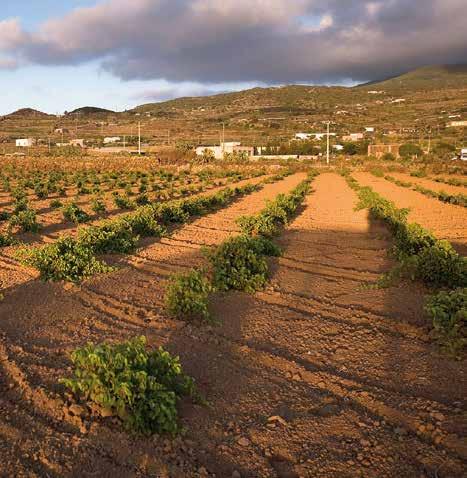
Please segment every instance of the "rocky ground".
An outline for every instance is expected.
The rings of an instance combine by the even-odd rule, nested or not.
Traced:
[[[199,327],[170,319],[163,311],[163,291],[169,274],[205,263],[201,247],[217,244],[238,231],[234,220],[242,214],[259,212],[265,201],[294,188],[305,176],[298,173],[241,199],[226,208],[178,228],[170,238],[145,243],[137,255],[117,258],[121,270],[73,286],[40,282],[32,275],[8,289],[0,306],[0,476],[105,477],[346,477],[462,477],[466,472],[465,363],[446,358],[428,336],[429,329],[422,312],[424,288],[414,283],[402,283],[383,290],[367,287],[393,265],[387,253],[392,241],[386,229],[370,220],[366,211],[355,212],[356,195],[338,174],[320,174],[298,215],[278,240],[284,251],[283,257],[271,260],[272,277],[267,288],[257,294],[231,293],[215,296],[211,309],[219,324]],[[186,371],[194,377],[208,405],[182,404],[180,415],[187,432],[173,441],[165,437],[144,438],[125,433],[114,417],[98,418],[92,408],[75,402],[56,381],[71,372],[69,352],[88,341],[119,340],[146,334],[151,345],[162,345],[179,356]],[[432,199],[363,173],[355,178],[371,185],[389,199],[415,205]],[[466,235],[465,222],[447,222],[452,206],[435,201],[444,213],[431,223],[461,244]],[[430,213],[414,207],[411,219],[429,221]]]

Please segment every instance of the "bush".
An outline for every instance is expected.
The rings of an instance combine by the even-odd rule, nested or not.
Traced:
[[[93,198],[91,201],[91,208],[94,213],[97,214],[101,213],[106,211],[106,206],[104,202],[101,198]]]
[[[87,222],[91,217],[74,202],[71,202],[63,207],[62,211],[64,219],[68,221],[72,222],[76,224]]]
[[[130,226],[133,232],[143,237],[160,237],[166,233],[165,228],[159,224],[157,220],[158,216],[158,208],[148,205],[138,208],[135,212],[124,217],[122,220],[126,221]]]
[[[402,145],[401,145],[399,149],[399,153],[401,157],[405,158],[409,158],[415,156],[422,156],[423,152],[419,146],[411,143],[406,143]]]
[[[279,255],[280,251],[276,246],[267,239],[260,237],[250,237],[242,235],[227,240],[223,243],[215,250],[211,252],[208,256],[213,267],[213,286],[219,290],[224,291],[232,289],[240,290],[251,293],[262,288],[266,284],[268,273],[268,268],[264,255]]]
[[[387,153],[384,153],[381,159],[384,161],[395,161],[396,159],[395,155],[389,152],[385,152]]]
[[[84,247],[90,249],[94,254],[115,253],[128,253],[134,250],[139,239],[138,235],[134,235],[131,226],[125,221],[119,220],[101,222],[98,226],[92,226],[79,230],[77,238],[78,242]]]
[[[126,194],[126,196],[121,196],[117,193],[116,195],[115,193],[113,200],[116,207],[120,209],[134,209],[135,205],[129,198]]]
[[[61,201],[57,199],[53,199],[50,203],[50,205],[49,206],[54,209],[57,209],[63,207],[63,205]]]
[[[184,320],[200,319],[206,321],[210,319],[208,304],[209,295],[212,289],[209,281],[202,272],[193,270],[188,273],[174,275],[171,279],[166,291],[165,301],[167,310],[171,315]]]
[[[467,342],[467,288],[460,288],[449,292],[443,291],[429,297],[425,306],[425,311],[432,321],[433,327],[436,334],[449,351],[455,354],[463,349]]]
[[[19,211],[14,214],[10,217],[9,222],[10,228],[19,227],[22,232],[38,232],[40,228],[37,218],[36,211],[32,209],[27,208],[27,209]]]
[[[117,415],[127,428],[147,434],[156,433],[176,434],[179,430],[177,405],[181,397],[194,395],[194,381],[183,373],[178,357],[173,357],[161,348],[147,352],[146,347],[146,338],[138,337],[126,342],[115,344],[88,345],[73,352],[71,358],[75,368],[74,378],[60,380],[66,387],[84,400],[94,402],[103,410]]]
[[[91,249],[80,244],[71,237],[65,236],[50,244],[30,249],[23,249],[18,252],[19,257],[24,263],[33,267],[40,271],[42,279],[55,281],[64,280],[74,282],[79,282],[82,280],[98,273],[110,272],[113,269],[95,258]]]
[[[8,233],[6,234],[0,233],[0,247],[5,247],[13,244],[14,242],[13,238]]]

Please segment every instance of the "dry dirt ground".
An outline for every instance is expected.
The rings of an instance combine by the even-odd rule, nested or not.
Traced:
[[[467,188],[460,186],[454,186],[443,183],[438,182],[431,179],[425,178],[421,178],[413,177],[408,174],[400,173],[391,173],[389,174],[397,179],[407,182],[410,182],[414,185],[419,185],[432,190],[438,192],[444,191],[451,194],[467,194]]]
[[[409,222],[415,222],[432,231],[438,238],[449,240],[460,254],[467,255],[467,209],[463,207],[442,202],[435,198],[428,197],[419,192],[398,186],[382,178],[378,178],[369,173],[353,173],[353,177],[363,186],[369,186],[384,197],[392,201],[400,208],[411,208],[408,216]],[[434,187],[439,183],[429,181]]]
[[[215,296],[212,307],[218,326],[192,326],[166,317],[162,308],[164,285],[169,273],[205,263],[200,247],[217,244],[236,231],[235,219],[242,214],[258,212],[266,199],[290,190],[305,177],[297,174],[243,198],[224,209],[183,226],[168,239],[147,242],[137,255],[118,258],[121,270],[88,281],[78,287],[40,282],[33,278],[8,290],[0,308],[0,476],[105,477],[340,477],[460,477],[465,475],[467,454],[465,443],[465,364],[447,359],[430,340],[422,311],[424,288],[407,282],[384,290],[365,287],[393,265],[387,255],[391,240],[385,228],[369,220],[366,211],[355,212],[356,195],[338,174],[320,175],[299,214],[278,240],[284,251],[282,258],[271,260],[272,277],[267,289],[252,296],[240,292]],[[84,407],[76,407],[56,381],[71,372],[68,353],[88,341],[121,340],[137,334],[146,334],[151,345],[162,345],[180,356],[185,370],[194,377],[209,406],[183,403],[180,417],[188,432],[174,441],[162,437],[144,438],[126,434],[113,418],[96,418]],[[401,197],[411,192],[402,188]]]

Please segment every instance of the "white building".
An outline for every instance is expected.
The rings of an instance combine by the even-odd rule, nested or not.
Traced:
[[[375,132],[375,128],[373,127],[365,127],[365,132],[369,133],[373,133]]]
[[[219,145],[209,146],[203,145],[195,148],[196,155],[201,156],[203,155],[205,150],[212,151],[216,159],[223,159],[225,152],[230,154],[235,153],[246,153],[251,157],[254,153],[254,147],[242,146],[240,142],[226,142]]]
[[[343,147],[345,146],[338,144],[331,146],[337,151],[341,151],[345,148]]]
[[[110,144],[115,143],[121,141],[121,137],[105,137],[103,141],[104,144]]]
[[[447,127],[466,127],[467,125],[467,120],[460,120],[458,121],[452,121],[447,124]]]
[[[24,138],[22,139],[17,139],[16,142],[16,147],[30,147],[34,145],[35,144],[35,140],[32,138]]]
[[[295,139],[302,140],[307,140],[311,138],[312,134],[310,133],[296,133],[295,135]]]

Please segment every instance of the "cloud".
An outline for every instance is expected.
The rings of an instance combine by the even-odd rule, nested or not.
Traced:
[[[189,82],[207,84],[231,82],[261,82],[272,84],[295,82],[331,82],[349,78],[356,81],[386,77],[421,65],[463,62],[467,60],[467,13],[464,0],[222,0],[108,0],[93,7],[77,9],[62,17],[48,20],[33,32],[24,32],[16,19],[0,22],[0,49],[19,62],[46,65],[71,65],[98,60],[105,70],[124,80],[145,80],[162,79],[177,83]]]

